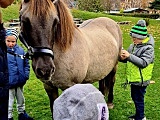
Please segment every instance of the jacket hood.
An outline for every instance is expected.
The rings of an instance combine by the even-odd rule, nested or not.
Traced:
[[[154,47],[154,39],[152,35],[149,35],[149,41],[146,43],[149,44]]]

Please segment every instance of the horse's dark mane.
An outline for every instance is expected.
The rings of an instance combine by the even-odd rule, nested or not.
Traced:
[[[30,11],[32,17],[32,15],[34,15],[38,17],[44,16],[48,17],[49,15],[50,8],[51,9],[55,9],[51,0],[33,0],[29,1],[31,2],[30,6],[28,10]]]
[[[52,0],[33,0],[29,1],[31,2],[30,6],[28,10],[30,11],[31,15],[35,15],[41,19],[41,17],[42,15],[44,20],[44,15],[46,19],[48,18],[50,14],[49,12],[54,10],[54,11],[58,12],[59,22],[61,22],[57,25],[57,29],[55,33],[56,35],[55,41],[62,51],[66,51],[70,46],[73,40],[73,33],[75,26],[74,21],[73,23],[73,18],[69,10],[63,1],[59,0],[55,3],[55,8],[53,2],[50,1]]]
[[[73,18],[70,12],[65,3],[60,0],[59,0],[57,4],[57,8],[58,14],[60,20],[60,24],[58,24],[57,30],[56,34],[57,34],[56,42],[63,51],[67,50],[71,45],[73,40],[73,33],[75,29],[75,25],[73,21]]]

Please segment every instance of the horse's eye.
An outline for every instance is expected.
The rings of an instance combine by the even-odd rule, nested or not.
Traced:
[[[56,17],[53,23],[53,27],[55,27],[55,24],[56,26],[59,22],[58,16],[57,19]]]
[[[21,25],[23,26],[20,26],[26,29],[26,30],[30,30],[31,28],[30,20],[27,18],[23,19],[25,18],[21,18]]]
[[[29,22],[29,18],[22,16],[21,17],[21,22],[24,23],[28,23]]]
[[[27,3],[31,0],[24,0],[25,3]]]

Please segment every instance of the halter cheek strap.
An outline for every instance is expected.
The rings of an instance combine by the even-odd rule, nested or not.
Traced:
[[[41,54],[44,54],[49,56],[53,58],[51,59],[54,59],[54,55],[52,50],[50,48],[46,47],[33,47],[28,45],[24,37],[23,33],[22,31],[19,35],[19,37],[20,41],[24,44],[28,51],[27,51],[26,55],[28,58],[29,59],[30,59],[35,56],[37,56]]]

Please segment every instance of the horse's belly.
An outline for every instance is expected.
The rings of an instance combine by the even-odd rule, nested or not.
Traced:
[[[117,58],[115,55],[114,58],[109,60],[105,60],[99,61],[96,62],[96,66],[95,64],[91,64],[88,69],[86,76],[86,77],[83,82],[95,82],[102,79],[106,76],[112,71],[115,66],[117,62]]]
[[[97,33],[94,33],[94,31],[87,32],[86,35],[89,39],[90,38],[87,42],[87,43],[89,47],[90,59],[88,68],[86,76],[83,82],[94,82],[102,79],[110,73],[115,66],[118,60],[119,50],[119,45],[117,42],[117,41],[113,35],[106,30],[102,28],[102,29],[97,31]],[[103,33],[105,34],[102,34]]]

